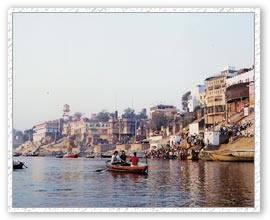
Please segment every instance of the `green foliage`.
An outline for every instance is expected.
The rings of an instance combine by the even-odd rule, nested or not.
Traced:
[[[107,112],[109,111],[103,110],[102,111],[98,113],[97,118],[98,121],[103,122],[108,122],[111,117],[111,113]]]
[[[73,116],[74,118],[78,120],[82,117],[83,113],[79,112],[75,112]]]
[[[161,127],[166,127],[168,125],[169,121],[168,117],[162,113],[155,113],[152,115],[151,124],[152,125],[150,125],[153,131],[160,131],[161,129]]]
[[[140,112],[140,113],[135,115],[135,118],[138,119],[136,120],[147,119],[147,115],[143,114],[145,113]]]
[[[122,118],[134,118],[134,109],[130,108],[128,108],[124,110],[124,114],[122,114]]]
[[[182,97],[182,107],[184,111],[187,111],[188,107],[188,97],[190,96],[191,92],[189,91],[185,93]]]

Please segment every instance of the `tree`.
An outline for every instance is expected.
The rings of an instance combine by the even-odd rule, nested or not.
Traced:
[[[106,110],[102,110],[102,111],[98,113],[96,117],[98,121],[103,122],[108,122],[111,117],[111,113],[110,113]]]
[[[124,114],[122,114],[122,118],[133,118],[134,116],[134,109],[128,108],[124,110]]]
[[[161,129],[161,127],[166,127],[168,125],[169,121],[168,117],[162,113],[154,113],[152,116],[151,122],[150,126],[152,130],[156,131],[160,131]]]
[[[146,119],[147,119],[147,114],[146,116],[143,112],[139,112],[141,113],[135,115],[135,117],[137,120]]]
[[[184,111],[187,111],[188,109],[188,97],[190,96],[191,92],[189,91],[185,93],[182,97],[182,107]]]
[[[76,120],[82,119],[81,118],[83,114],[84,113],[79,112],[75,112],[73,116]]]
[[[24,142],[28,141],[32,141],[33,139],[33,129],[27,129],[29,130],[25,130],[23,136],[23,138]]]

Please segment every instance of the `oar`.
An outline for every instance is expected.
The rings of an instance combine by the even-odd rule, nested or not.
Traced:
[[[97,169],[93,172],[99,172],[107,170],[107,168],[100,168],[98,169]],[[110,162],[112,160],[107,160],[106,163]]]
[[[99,172],[107,170],[107,168],[100,168],[98,169],[97,169],[93,172]]]
[[[29,168],[24,164],[22,165],[26,168]]]

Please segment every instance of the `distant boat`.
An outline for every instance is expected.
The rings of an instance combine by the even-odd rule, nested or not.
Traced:
[[[254,160],[254,151],[233,151],[227,150],[229,151],[218,151],[208,152],[209,156],[214,160],[216,161],[231,162],[253,162]]]
[[[95,158],[95,155],[91,154],[90,155],[86,155],[86,158]]]
[[[148,170],[148,165],[146,164],[140,163],[139,162],[137,166],[121,166],[121,164],[113,165],[112,165],[110,161],[107,161],[105,165],[106,165],[107,170],[112,171],[122,172],[131,173],[136,173],[147,174]]]
[[[23,164],[25,163],[21,161],[13,161],[13,169],[23,169],[23,167],[27,167]]]
[[[111,158],[112,156],[111,155],[107,155],[101,154],[101,158]]]
[[[21,156],[21,153],[17,152],[16,152],[12,155],[15,157]]]
[[[63,158],[64,155],[59,154],[55,156],[57,157],[55,158]]]
[[[35,152],[31,152],[31,153],[26,154],[26,156],[31,156],[32,157],[39,156],[39,154]]]
[[[78,154],[74,153],[68,153],[64,155],[63,158],[78,158]]]

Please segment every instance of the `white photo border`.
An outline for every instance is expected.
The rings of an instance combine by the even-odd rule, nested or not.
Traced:
[[[8,87],[8,166],[8,211],[11,212],[260,212],[260,167],[261,163],[260,158],[260,8],[10,8],[8,11],[8,22],[7,26],[8,32],[7,44],[8,54],[8,79],[7,83]],[[12,160],[12,152],[13,104],[13,13],[254,13],[254,49],[255,81],[255,153],[254,166],[255,164],[254,189],[255,193],[254,198],[254,207],[243,208],[238,207],[234,208],[218,207],[217,208],[213,207],[209,208],[205,207],[195,208],[131,208],[127,207],[123,208],[48,208],[12,208],[12,173],[13,169]]]

